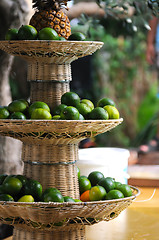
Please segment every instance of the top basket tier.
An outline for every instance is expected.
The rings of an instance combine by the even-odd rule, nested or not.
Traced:
[[[78,58],[93,54],[96,50],[100,49],[103,45],[103,43],[101,42],[89,41],[53,41],[27,40],[19,41],[21,40],[17,41],[0,41],[0,49],[1,49],[9,54],[16,56],[19,56],[23,58],[28,61],[32,62],[39,61],[37,62],[58,63],[56,64],[70,63]]]

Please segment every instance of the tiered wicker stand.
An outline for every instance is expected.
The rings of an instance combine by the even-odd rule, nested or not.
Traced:
[[[4,136],[9,136],[23,141],[22,160],[24,163],[24,175],[30,178],[40,181],[44,189],[48,187],[55,187],[59,189],[64,196],[69,196],[75,198],[79,198],[79,192],[76,162],[78,159],[78,143],[82,140],[105,132],[115,127],[122,122],[122,118],[117,120],[109,120],[105,121],[99,120],[70,121],[62,120],[0,120],[0,134]],[[133,201],[138,193],[138,189],[132,187],[133,193],[132,197],[116,200],[81,203],[44,203],[40,202],[31,203],[9,202],[0,202],[0,222],[14,225],[14,229],[13,240],[29,240],[33,239],[40,240],[59,240],[63,239],[68,240],[85,240],[85,225],[91,225],[100,221],[113,219]],[[60,103],[60,99],[62,94],[70,90],[71,72],[70,63],[78,58],[92,54],[104,44],[100,42],[54,41],[0,41],[0,48],[10,54],[22,57],[27,60],[29,64],[28,71],[28,79],[31,87],[30,94],[31,102],[36,101],[44,101],[52,108]]]

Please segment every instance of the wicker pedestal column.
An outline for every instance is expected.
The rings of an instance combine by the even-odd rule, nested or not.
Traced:
[[[81,228],[79,228],[68,231],[63,231],[65,230],[59,231],[53,231],[55,232],[47,231],[40,231],[34,230],[36,231],[30,231],[20,228],[15,228],[14,231],[13,236],[13,240],[63,240],[86,240],[85,233],[85,228],[84,226]]]

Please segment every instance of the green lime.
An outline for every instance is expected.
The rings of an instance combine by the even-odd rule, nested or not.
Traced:
[[[82,33],[80,32],[76,32],[72,33],[69,37],[68,40],[78,41],[82,41],[86,40],[86,36]]]
[[[52,119],[52,115],[50,114],[51,113],[46,110],[47,109],[40,108],[35,109],[33,110],[31,115],[31,119],[44,119],[51,120]]]
[[[104,98],[100,99],[97,103],[97,107],[103,107],[107,105],[115,106],[115,102],[111,99],[109,98]]]
[[[59,120],[60,119],[60,115],[55,115],[51,118],[54,120]]]
[[[28,178],[26,176],[22,175],[15,175],[15,177],[19,179],[22,183],[24,185],[28,180]]]
[[[88,105],[91,109],[92,111],[94,109],[94,105],[93,102],[87,99],[83,99],[82,98],[81,103],[84,103]]]
[[[5,40],[17,40],[18,34],[18,29],[14,28],[10,29],[9,29],[6,34],[5,36]]]
[[[61,114],[61,110],[62,111],[68,106],[64,104],[61,104],[57,106],[53,109],[52,114],[53,115],[60,115]]]
[[[26,116],[21,112],[15,112],[10,115],[10,119],[19,119],[26,120]]]
[[[0,119],[7,119],[8,118],[10,114],[8,110],[7,111],[6,107],[0,107]]]
[[[44,198],[44,202],[59,202],[63,203],[64,201],[64,199],[61,193],[54,191],[56,192],[50,192],[46,194],[45,194]]]
[[[81,115],[85,118],[91,111],[91,108],[86,104],[84,103],[80,103],[76,105],[76,107],[78,110],[80,114],[83,114]]]
[[[41,108],[47,110],[49,112],[50,112],[50,108],[49,107],[46,103],[40,101],[36,101],[34,102],[30,105],[30,106],[28,110],[30,117],[31,115],[33,110],[38,109],[36,108]]]
[[[106,195],[106,191],[104,187],[100,186],[95,186],[91,188],[89,192],[89,196],[91,201],[98,201],[104,199]]]
[[[109,116],[109,119],[119,119],[120,115],[119,114],[119,110],[118,112],[117,108],[114,108],[116,107],[109,105],[107,105],[103,107],[104,111],[105,109]]]
[[[102,173],[98,171],[94,171],[92,172],[88,175],[88,179],[90,180],[92,186],[93,186],[97,185],[100,180],[104,178],[104,177],[103,173]]]
[[[108,192],[113,189],[115,188],[115,183],[113,179],[109,177],[105,177],[107,178],[102,178],[98,183],[98,185],[103,186],[105,188],[106,192]]]
[[[23,25],[19,28],[18,33],[18,39],[21,40],[33,40],[37,39],[37,35],[38,35],[37,31],[33,26],[29,25]]]
[[[13,197],[11,195],[7,194],[0,194],[0,201],[14,201]]]
[[[108,120],[109,116],[107,112],[102,108],[101,107],[97,107],[95,108],[89,113],[88,118],[94,120]]]
[[[26,103],[22,100],[15,100],[11,102],[8,106],[8,111],[12,112],[10,113],[18,112],[22,112],[23,113],[28,107],[27,103]]]
[[[79,186],[80,194],[81,194],[87,190],[90,190],[91,188],[91,183],[89,179],[85,177],[80,177],[79,180]]]
[[[74,199],[68,196],[65,196],[64,198],[64,202],[75,202]]]
[[[5,193],[10,195],[13,196],[17,195],[21,190],[22,186],[22,183],[18,178],[14,177],[6,177],[4,181],[3,182],[3,188]]]
[[[117,186],[116,189],[122,192],[124,196],[124,197],[128,197],[132,196],[132,191],[130,186],[126,184],[121,184]]]
[[[79,167],[77,167],[77,171],[78,179],[80,178],[80,171]]]
[[[79,119],[77,120],[85,120],[85,119],[82,114],[79,114]]]
[[[41,200],[44,201],[45,195],[48,195],[46,194],[53,192],[51,193],[57,192],[61,194],[61,192],[56,188],[50,187],[46,189],[45,189],[43,193],[42,192]]]
[[[4,190],[3,185],[0,185],[0,194],[3,194],[4,192]]]
[[[114,189],[112,190],[110,190],[106,195],[105,199],[108,200],[115,199],[124,198],[124,196],[122,192],[118,190]]]
[[[4,183],[3,182],[8,175],[6,174],[0,174],[0,185]]]
[[[59,36],[57,32],[53,29],[48,27],[44,28],[39,31],[38,38],[40,40],[59,40]]]
[[[115,180],[115,189],[117,189],[119,185],[123,184],[120,182],[116,182]]]
[[[59,40],[63,41],[67,41],[64,37],[60,36],[59,35]]]
[[[80,101],[80,97],[74,92],[68,92],[64,93],[61,97],[61,103],[66,105],[68,106],[72,106],[76,107],[78,103],[79,105]]]
[[[83,202],[79,199],[74,199],[75,202]]]
[[[19,198],[17,202],[34,202],[34,198],[30,195],[26,195],[22,196],[20,199]]]
[[[60,117],[61,119],[66,120],[79,120],[79,112],[75,107],[69,106],[67,107],[61,112]]]
[[[35,200],[36,201],[40,200],[42,195],[42,185],[37,180],[29,179],[23,187],[23,195],[32,195]]]

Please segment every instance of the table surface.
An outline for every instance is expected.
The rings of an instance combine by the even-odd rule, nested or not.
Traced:
[[[101,222],[90,227],[86,227],[86,236],[87,240],[98,240],[96,239],[105,240],[159,240],[159,188],[155,189],[156,188],[146,188],[140,187],[140,194],[133,203],[116,218],[108,222]],[[12,237],[8,238],[5,240],[12,240]]]

